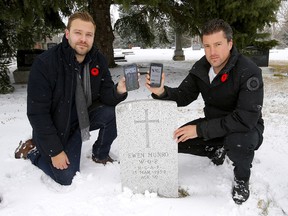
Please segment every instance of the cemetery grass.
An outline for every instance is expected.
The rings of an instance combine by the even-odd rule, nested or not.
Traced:
[[[274,75],[279,76],[287,76],[288,74],[288,60],[286,61],[277,61],[273,60],[275,61],[270,61],[269,63],[269,67],[271,67],[274,73]]]

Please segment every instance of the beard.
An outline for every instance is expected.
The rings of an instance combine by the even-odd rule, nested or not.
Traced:
[[[77,55],[84,56],[91,50],[92,46],[90,48],[88,44],[83,44],[77,43],[79,44],[75,44],[74,49]]]

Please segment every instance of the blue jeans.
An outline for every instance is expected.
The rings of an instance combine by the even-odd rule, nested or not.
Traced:
[[[59,170],[54,167],[51,162],[51,158],[45,155],[41,149],[41,146],[38,146],[37,134],[33,133],[33,141],[37,145],[37,150],[30,153],[28,156],[32,163],[39,168],[45,173],[58,183],[62,185],[70,185],[76,172],[80,171],[80,160],[82,144],[81,136],[79,128],[76,128],[71,134],[69,138],[67,143],[63,146],[64,150],[67,155],[69,159],[70,163],[67,169],[63,170]],[[115,111],[115,107],[102,105],[93,110],[89,115],[90,123],[90,131],[100,129],[99,132],[98,138],[94,144],[92,152],[93,156],[99,159],[104,159],[108,156],[112,142],[113,142],[117,135],[116,126]]]

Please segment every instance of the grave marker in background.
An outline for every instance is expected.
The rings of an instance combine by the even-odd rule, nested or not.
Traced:
[[[28,81],[30,70],[36,56],[44,52],[46,50],[40,49],[34,49],[32,50],[18,50],[17,53],[17,68],[13,73],[13,75],[15,83],[19,83],[24,84],[22,83],[27,83]]]

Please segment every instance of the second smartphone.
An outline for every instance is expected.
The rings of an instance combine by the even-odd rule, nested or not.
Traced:
[[[151,63],[150,66],[149,74],[150,76],[150,86],[153,87],[160,87],[161,85],[163,69],[163,64],[159,63]]]

